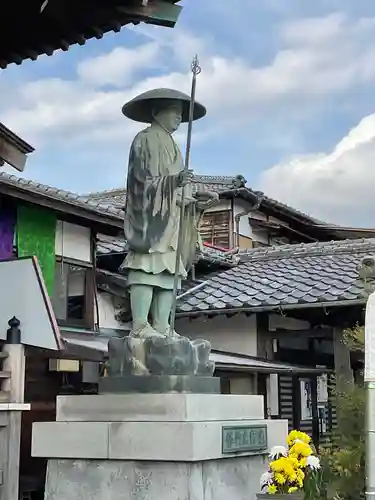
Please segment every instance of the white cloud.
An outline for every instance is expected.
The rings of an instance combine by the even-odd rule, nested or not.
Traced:
[[[282,27],[281,34],[284,41],[288,43],[295,44],[307,43],[316,45],[330,41],[335,38],[341,36],[342,30],[344,25],[347,24],[345,16],[342,12],[338,12],[325,16],[327,17],[316,17],[299,19],[288,22]]]
[[[148,43],[140,46],[138,50],[134,50],[122,47],[117,47],[108,53],[104,53],[98,56],[86,59],[77,65],[77,73],[80,79],[90,85],[98,86],[111,85],[118,87],[125,86],[132,82],[138,71],[147,67],[150,68],[157,66],[157,59],[159,55],[160,49],[157,43]]]
[[[134,31],[144,35],[145,42],[132,49],[119,46],[108,52],[81,61],[75,69],[75,76],[68,78],[47,78],[26,82],[11,91],[6,103],[0,104],[1,120],[40,150],[51,147],[66,154],[72,148],[79,146],[100,150],[103,157],[106,149],[111,152],[120,145],[124,155],[119,161],[123,164],[131,138],[142,125],[131,123],[122,116],[121,107],[126,101],[141,92],[157,87],[170,87],[189,92],[191,78],[189,68],[191,56],[198,52],[201,59],[202,71],[197,83],[197,98],[208,107],[208,114],[202,125],[202,137],[212,137],[210,130],[226,129],[232,134],[231,140],[235,145],[236,131],[250,130],[258,120],[280,121],[307,114],[323,105],[326,99],[352,88],[360,89],[362,85],[374,83],[375,77],[375,62],[372,45],[367,42],[375,37],[375,18],[351,20],[341,14],[333,14],[325,17],[297,20],[284,24],[279,31],[280,45],[273,57],[261,64],[252,64],[249,58],[236,56],[236,46],[231,57],[218,51],[209,34],[199,37],[178,27],[172,30],[147,26],[134,27]],[[293,168],[297,171],[301,162],[296,160]]]
[[[286,24],[281,33],[285,44],[270,63],[256,68],[244,59],[222,57],[200,40],[181,30],[147,29],[147,37],[154,36],[154,41],[129,49],[118,47],[106,54],[85,60],[77,65],[77,80],[44,79],[27,83],[19,88],[17,98],[7,102],[17,103],[4,108],[2,114],[3,120],[20,133],[28,137],[40,146],[49,141],[50,137],[66,139],[91,137],[94,130],[97,137],[103,129],[103,137],[108,137],[108,130],[114,130],[113,140],[117,140],[121,130],[127,127],[122,120],[120,110],[123,103],[138,93],[154,87],[175,87],[189,92],[190,74],[186,63],[186,71],[181,71],[181,55],[192,40],[193,48],[200,48],[202,54],[202,72],[198,79],[197,97],[207,105],[211,119],[236,122],[240,126],[281,102],[290,101],[291,108],[298,109],[304,101],[320,99],[329,92],[345,89],[354,84],[371,80],[375,75],[375,62],[371,48],[364,43],[367,38],[362,36],[362,30],[375,32],[375,22],[362,21],[351,24],[340,15],[334,15],[327,18],[305,20]],[[157,76],[149,77],[130,85],[136,72],[155,64],[155,57],[161,46],[165,57],[160,61],[170,60],[169,68],[163,67]],[[118,89],[102,90],[104,84],[116,85]],[[324,34],[318,44],[319,32]]]
[[[293,158],[289,161],[276,165],[264,172],[261,178],[261,188],[270,196],[287,203],[325,221],[358,226],[366,225],[374,227],[375,199],[374,193],[375,179],[375,113],[365,117],[328,153],[321,153]]]

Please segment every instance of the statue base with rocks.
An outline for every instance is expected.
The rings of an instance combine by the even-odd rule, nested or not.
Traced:
[[[162,393],[168,392],[220,393],[220,379],[212,377],[215,368],[214,362],[209,359],[211,347],[209,342],[204,340],[196,340],[192,341],[176,334],[168,336],[159,336],[137,337],[131,335],[121,338],[114,338],[109,341],[108,346],[109,357],[106,376],[101,379],[99,386],[99,393],[153,392]]]

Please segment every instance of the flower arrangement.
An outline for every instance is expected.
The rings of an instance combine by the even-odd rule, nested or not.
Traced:
[[[269,457],[271,459],[268,470],[261,476],[261,489],[263,493],[270,494],[292,494],[303,490],[305,481],[309,474],[313,473],[321,468],[319,459],[314,453],[314,449],[309,436],[303,432],[292,430],[287,437],[287,446],[276,446],[272,448]]]

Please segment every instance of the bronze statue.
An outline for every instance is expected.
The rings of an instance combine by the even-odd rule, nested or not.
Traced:
[[[128,247],[128,253],[122,268],[128,271],[133,322],[132,335],[141,337],[156,336],[164,336],[169,334],[169,319],[173,298],[173,285],[176,263],[176,255],[179,229],[183,231],[183,242],[178,271],[179,280],[185,279],[193,263],[200,240],[198,227],[204,211],[217,202],[217,194],[210,194],[209,199],[203,202],[203,194],[192,195],[191,184],[192,172],[185,169],[180,151],[172,136],[181,123],[188,120],[190,98],[181,92],[167,89],[158,89],[142,94],[123,106],[124,115],[134,120],[150,123],[149,127],[137,134],[131,146],[128,171],[124,229]],[[207,110],[195,101],[193,119],[198,119],[204,116]],[[180,229],[180,217],[181,189],[185,185],[183,224]]]

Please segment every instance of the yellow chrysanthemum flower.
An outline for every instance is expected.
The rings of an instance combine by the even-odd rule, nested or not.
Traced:
[[[294,482],[298,481],[298,479],[296,473],[292,473],[294,474],[290,474],[288,477],[288,480],[293,483]]]
[[[303,432],[300,432],[299,431],[297,440],[298,439],[303,442],[307,444],[308,444],[312,441],[311,440],[310,436]]]
[[[268,494],[275,494],[277,493],[277,489],[276,485],[272,484],[268,486],[267,491]]]
[[[314,458],[320,466],[319,459],[315,456],[316,452],[314,447],[311,443],[311,438],[305,433],[296,430],[292,430],[287,437],[288,449],[283,453],[278,453],[270,454],[271,463],[270,461],[268,472],[270,479],[267,484],[266,490],[268,494],[274,494],[280,492],[290,494],[304,488],[305,472],[310,468]],[[264,484],[261,488],[265,488]]]
[[[283,469],[283,464],[281,458],[270,463],[270,467],[271,471],[276,472],[281,472]]]
[[[294,468],[298,468],[300,466],[300,462],[299,462],[298,458],[292,455],[288,455],[290,456],[288,457],[291,464]]]
[[[310,446],[307,443],[296,441],[290,449],[290,453],[292,457],[296,457],[297,456],[302,457],[306,457],[311,455],[312,454],[312,450]]]
[[[295,492],[299,490],[298,489],[297,487],[291,487],[288,489],[288,493],[290,494]]]
[[[294,430],[292,430],[289,434],[287,438],[287,445],[292,446],[295,442],[297,440],[301,441],[307,444],[311,443],[311,438],[305,433],[300,431]]]
[[[286,477],[281,473],[275,473],[274,476],[276,482],[280,485],[282,485],[286,483]]]
[[[305,477],[305,473],[300,469],[299,469],[296,471],[297,479],[303,480]]]
[[[296,439],[298,439],[298,431],[294,430],[292,430],[289,434],[287,438],[287,443],[290,447],[293,444]]]

